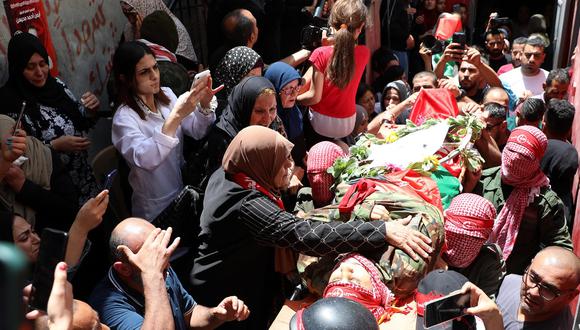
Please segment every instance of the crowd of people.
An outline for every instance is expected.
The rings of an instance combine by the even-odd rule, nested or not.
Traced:
[[[51,59],[39,39],[25,31],[14,35],[8,45],[9,79],[0,90],[4,103],[0,116],[0,240],[16,246],[26,256],[30,271],[23,301],[34,291],[33,274],[42,245],[40,234],[48,227],[69,233],[64,259],[54,269],[54,282],[46,311],[28,311],[26,323],[41,329],[319,329],[324,322],[351,329],[424,329],[427,323],[426,303],[455,292],[470,293],[469,309],[435,329],[571,329],[573,318],[569,305],[579,294],[580,260],[574,253],[571,238],[574,219],[573,179],[578,169],[578,153],[571,143],[575,107],[567,101],[573,71],[570,67],[545,70],[550,38],[542,15],[533,15],[539,27],[517,36],[511,23],[492,13],[480,38],[467,26],[469,9],[464,1],[443,0],[401,1],[334,0],[306,7],[324,27],[311,26],[317,43],[270,64],[254,49],[260,38],[259,19],[268,19],[251,5],[237,7],[219,17],[224,40],[212,40],[209,74],[195,75],[202,65],[185,27],[161,1],[122,0],[121,7],[129,22],[113,58],[113,76],[108,90],[113,101],[112,140],[118,160],[117,184],[103,186],[88,161],[89,133],[104,107],[91,91],[75,96],[62,80],[49,74]],[[111,203],[124,203],[131,216],[123,219],[109,209]],[[184,71],[186,87],[174,77]]]

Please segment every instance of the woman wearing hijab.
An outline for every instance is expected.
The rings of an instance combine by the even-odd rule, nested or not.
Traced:
[[[88,161],[88,149],[91,142],[85,137],[95,121],[90,118],[99,107],[99,101],[94,94],[87,92],[81,98],[81,102],[77,101],[71,92],[62,81],[50,75],[48,54],[38,38],[31,34],[21,33],[13,36],[8,45],[9,81],[0,90],[0,96],[4,103],[2,112],[17,120],[25,101],[25,107],[20,126],[30,135],[36,138],[57,151],[75,186],[79,192],[77,208],[98,193],[96,181]]]
[[[207,181],[213,172],[221,166],[223,156],[228,146],[235,136],[244,128],[251,125],[257,125],[269,127],[276,116],[276,100],[274,86],[265,78],[256,76],[252,76],[242,80],[238,85],[234,87],[228,99],[228,103],[222,115],[215,126],[211,130],[200,154],[197,158],[202,160],[203,164],[197,166],[193,171],[200,174],[200,178],[194,180],[194,184],[202,188],[205,188]]]
[[[166,12],[173,20],[177,29],[179,42],[175,54],[183,60],[179,62],[189,69],[197,69],[193,66],[198,62],[192,42],[186,28],[183,24],[167,7],[162,0],[122,0],[120,2],[123,12],[129,21],[126,25],[124,32],[125,41],[130,41],[142,38],[140,35],[141,24],[144,18],[156,11],[160,10]]]
[[[306,147],[303,128],[303,115],[296,103],[297,96],[302,84],[302,78],[295,68],[283,62],[275,62],[268,67],[264,77],[271,81],[274,86],[276,91],[277,107],[277,117],[281,120],[285,134],[277,130],[281,134],[294,144],[292,151],[292,157],[295,163],[297,171],[293,175],[291,187],[300,188],[305,167],[304,160],[306,153]],[[270,127],[275,130],[274,124]]]
[[[223,84],[225,88],[216,95],[218,99],[218,108],[215,113],[219,118],[223,110],[227,105],[228,98],[235,86],[244,78],[250,76],[262,76],[263,62],[259,54],[252,49],[244,46],[239,46],[228,51],[213,72],[217,86]]]
[[[288,186],[293,165],[291,154],[292,144],[278,133],[265,127],[251,126],[240,131],[232,141],[225,153],[221,167],[211,176],[204,198],[204,208],[200,219],[201,231],[199,238],[198,255],[195,259],[192,274],[193,287],[198,294],[195,299],[204,304],[213,302],[224,292],[236,295],[253,309],[248,320],[235,324],[227,324],[225,328],[250,329],[266,329],[274,306],[281,289],[280,279],[276,271],[280,260],[275,258],[275,247],[288,248],[309,255],[318,256],[356,251],[369,251],[383,248],[388,244],[401,247],[416,258],[415,251],[426,258],[430,240],[418,232],[410,229],[397,222],[372,221],[368,222],[357,220],[346,222],[320,222],[300,219],[285,211],[279,193]]]

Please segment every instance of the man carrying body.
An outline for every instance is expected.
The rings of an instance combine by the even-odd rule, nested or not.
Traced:
[[[99,314],[102,322],[114,329],[192,329],[196,328],[212,329],[226,322],[235,320],[242,321],[248,317],[249,311],[242,301],[235,297],[227,297],[216,307],[210,308],[198,305],[182,286],[173,270],[169,266],[169,259],[179,243],[179,237],[169,246],[172,229],[160,230],[145,220],[136,218],[128,218],[117,225],[113,231],[109,243],[114,262],[108,274],[94,290],[90,300],[91,304]]]
[[[577,287],[580,283],[580,261],[573,252],[560,247],[551,246],[544,249],[537,254],[522,276],[513,274],[506,276],[499,290],[497,302],[502,314],[505,330],[536,329],[567,330],[572,328],[573,318],[570,312],[569,304],[579,293]]]

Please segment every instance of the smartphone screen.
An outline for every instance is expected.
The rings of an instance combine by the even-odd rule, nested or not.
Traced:
[[[21,109],[16,121],[12,134],[13,136],[16,132],[16,131],[20,125],[21,120],[26,107],[26,101],[23,101],[22,104]]]
[[[30,308],[46,311],[47,305],[54,279],[54,273],[56,265],[65,258],[66,249],[68,238],[68,234],[62,231],[46,228],[42,233],[38,259],[35,266],[32,283],[32,295],[30,301]]]
[[[456,293],[429,302],[425,304],[424,321],[425,328],[428,328],[433,326],[453,319],[465,315],[465,309],[470,308],[470,293]]]
[[[102,190],[110,190],[113,184],[115,176],[117,175],[118,171],[117,169],[114,169],[110,172],[109,172],[105,178],[103,185]]]
[[[210,70],[206,70],[201,72],[195,75],[190,89],[192,89],[196,82],[197,81],[210,75],[211,74]]]
[[[465,47],[466,39],[465,33],[461,32],[456,32],[453,34],[452,41],[453,43],[457,43],[461,45],[461,49]]]

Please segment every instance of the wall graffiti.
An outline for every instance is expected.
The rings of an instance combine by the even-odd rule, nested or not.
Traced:
[[[106,86],[112,67],[112,58],[117,45],[121,37],[121,33],[126,20],[122,13],[119,2],[115,0],[43,0],[51,34],[57,55],[61,77],[77,95],[89,90],[100,96],[103,105],[107,103]],[[6,81],[8,75],[7,70],[6,55],[9,38],[9,30],[4,9],[0,7],[0,85]]]

